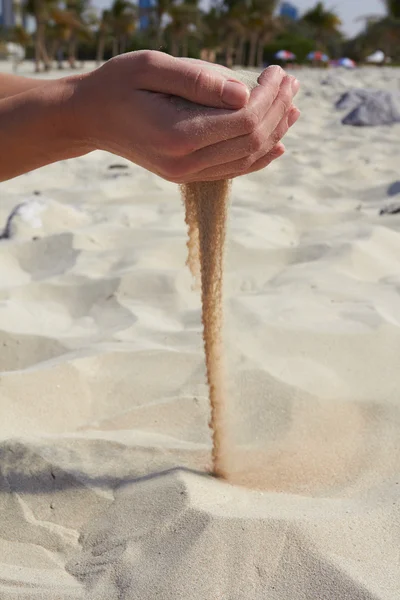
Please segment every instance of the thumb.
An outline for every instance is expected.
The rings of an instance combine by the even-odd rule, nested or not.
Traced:
[[[201,61],[193,61],[186,59],[178,59],[161,52],[153,51],[145,51],[136,53],[138,61],[138,72],[136,78],[136,85],[140,89],[173,95],[184,98],[195,103],[210,107],[219,108],[238,109],[243,107],[248,101],[250,93],[246,85],[234,78],[234,74],[228,69],[220,68],[215,70],[214,65]]]

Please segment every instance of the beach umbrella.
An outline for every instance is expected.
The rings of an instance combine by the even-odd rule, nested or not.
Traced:
[[[370,63],[376,64],[380,64],[384,62],[385,60],[385,55],[383,51],[379,50],[378,50],[366,58],[366,61]]]
[[[337,66],[339,66],[350,69],[352,69],[356,67],[356,63],[352,59],[345,57],[340,59],[336,62]]]
[[[319,51],[314,51],[316,52],[311,52],[307,55],[307,59],[313,61],[327,62],[329,61],[329,57],[325,54]]]
[[[295,54],[289,51],[285,50],[280,50],[275,54],[275,58],[276,58],[283,61],[289,60],[293,60],[296,58]]]

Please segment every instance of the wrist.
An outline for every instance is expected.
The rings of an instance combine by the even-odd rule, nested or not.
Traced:
[[[97,148],[88,131],[87,122],[87,107],[82,90],[85,84],[85,76],[72,76],[58,80],[58,88],[60,112],[60,125],[61,129],[60,134],[62,138],[66,139],[75,155],[77,156],[89,153]]]

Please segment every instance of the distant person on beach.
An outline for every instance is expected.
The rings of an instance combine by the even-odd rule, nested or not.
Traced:
[[[266,69],[259,77],[259,85],[250,95],[246,86],[236,80],[232,71],[221,72],[208,69],[206,63],[175,58],[157,51],[141,51],[118,56],[90,73],[51,80],[40,80],[0,74],[0,182],[54,162],[80,156],[97,149],[108,151],[127,159],[170,181],[181,183],[231,178],[262,169],[284,153],[284,148],[280,141],[301,113],[291,104],[299,86],[297,80],[276,66]],[[197,114],[189,113],[171,100],[171,96],[177,96],[207,107]]]

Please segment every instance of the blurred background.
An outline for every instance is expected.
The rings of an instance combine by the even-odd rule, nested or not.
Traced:
[[[84,61],[102,61],[123,52],[147,48],[164,51],[176,56],[188,56],[232,66],[239,65],[258,69],[272,62],[294,65],[310,64],[327,65],[344,58],[359,64],[365,61],[398,65],[400,61],[400,0],[340,0],[334,4],[307,0],[294,0],[290,2],[275,0],[140,0],[133,2],[127,0],[26,0],[0,0],[0,57],[13,59],[15,71],[24,58],[33,60],[35,71],[66,68],[82,68]]]

